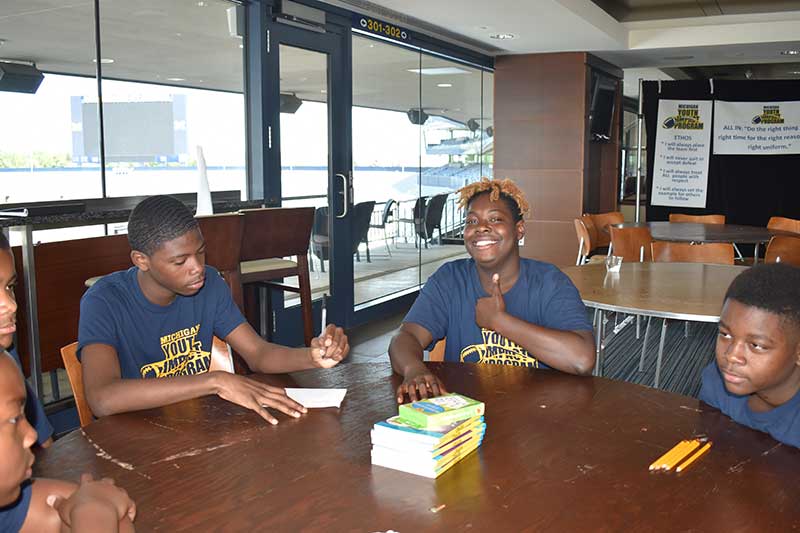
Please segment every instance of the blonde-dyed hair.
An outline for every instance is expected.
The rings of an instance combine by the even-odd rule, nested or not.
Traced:
[[[529,204],[524,194],[512,180],[508,179],[490,179],[482,176],[481,180],[467,185],[459,189],[459,206],[466,209],[473,198],[488,191],[489,197],[491,201],[497,201],[502,198],[506,198],[516,205],[518,213],[515,213],[515,221],[523,219],[529,213]]]

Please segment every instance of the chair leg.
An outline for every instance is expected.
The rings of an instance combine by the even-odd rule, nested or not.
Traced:
[[[387,237],[385,226],[383,229],[384,239],[384,241],[389,257],[391,257],[391,252],[390,247],[388,241],[388,235]]]
[[[369,243],[368,239],[365,240],[366,246],[366,257],[367,263],[371,263],[370,251],[369,247]]]
[[[584,243],[584,239],[581,237],[580,239],[577,258],[576,259],[576,266],[580,266],[583,262],[583,257],[582,252]]]
[[[311,289],[308,263],[305,255],[300,254],[298,257],[298,285],[300,290],[301,310],[303,321],[304,341],[306,346],[310,346],[313,335],[313,321],[311,297]]]

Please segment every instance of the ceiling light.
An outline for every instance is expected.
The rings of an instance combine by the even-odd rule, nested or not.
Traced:
[[[5,45],[6,40],[4,39],[0,39],[0,45],[1,47],[4,43]]]
[[[444,88],[448,88],[452,87],[452,84],[450,83],[441,83],[437,84],[437,87]]]
[[[500,40],[508,40],[515,39],[517,35],[510,33],[499,33],[497,34],[493,34],[489,36],[491,39]]]
[[[456,67],[435,67],[433,68],[411,69],[407,69],[409,72],[422,74],[423,75],[444,75],[465,74],[469,74],[469,71]]]
[[[323,94],[327,94],[327,90],[323,89],[319,91]]]
[[[800,55],[800,50],[785,50],[780,52],[781,55],[787,55],[791,56]]]
[[[244,48],[243,44],[240,44],[238,45],[240,49],[243,49]]]
[[[172,81],[176,82],[185,81],[185,78],[175,77],[171,77],[167,78],[168,81]]]
[[[800,71],[790,71],[787,73],[794,75],[800,75]]]
[[[101,64],[109,64],[114,63],[114,59],[110,58],[101,58],[100,61]],[[96,58],[92,60],[93,63],[97,63],[97,59]]]
[[[201,0],[202,1],[199,1],[195,4],[199,7],[206,7],[208,4],[208,2]]]

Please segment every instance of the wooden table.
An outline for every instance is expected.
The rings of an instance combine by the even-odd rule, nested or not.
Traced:
[[[659,387],[660,373],[667,319],[673,319],[702,322],[718,322],[724,296],[732,280],[748,267],[691,263],[629,263],[623,263],[619,273],[608,273],[603,263],[569,267],[562,269],[576,286],[585,305],[603,311],[627,313],[663,319],[656,369],[655,386]],[[598,373],[602,368],[602,313],[595,316],[596,353]],[[640,364],[642,371],[650,321],[645,333]]]
[[[138,501],[138,531],[474,531],[788,531],[800,524],[798,472],[800,468],[800,450],[777,444],[770,436],[741,426],[693,399],[624,382],[500,365],[430,363],[431,368],[454,390],[487,402],[487,431],[483,446],[437,480],[431,480],[370,465],[369,431],[373,423],[396,413],[394,390],[399,381],[386,363],[347,364],[325,371],[310,371],[268,379],[274,383],[349,388],[341,409],[314,410],[299,420],[281,419],[279,426],[269,426],[255,414],[212,396],[159,409],[108,417],[63,438],[41,454],[34,468],[36,474],[76,479],[82,471],[113,477]],[[715,444],[708,455],[682,474],[648,472],[648,465],[678,441],[697,434],[707,434]]]
[[[729,224],[717,224],[670,222],[661,221],[659,222],[635,223],[624,223],[615,226],[619,228],[648,226],[654,240],[678,242],[713,243],[729,243],[754,244],[754,262],[757,262],[760,244],[769,241],[773,235],[787,234],[784,231],[772,230],[765,227]]]

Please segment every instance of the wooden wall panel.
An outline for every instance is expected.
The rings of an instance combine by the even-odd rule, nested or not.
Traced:
[[[494,113],[495,143],[494,175],[499,178],[509,177],[515,180],[527,195],[533,211],[528,221],[530,232],[522,249],[523,256],[550,261],[560,265],[573,264],[577,246],[572,220],[585,212],[611,211],[616,209],[616,184],[619,165],[619,143],[590,143],[588,122],[591,69],[615,69],[585,52],[499,56],[495,63]],[[621,102],[619,94],[615,111],[618,117]],[[617,139],[619,130],[615,127],[611,139]]]

